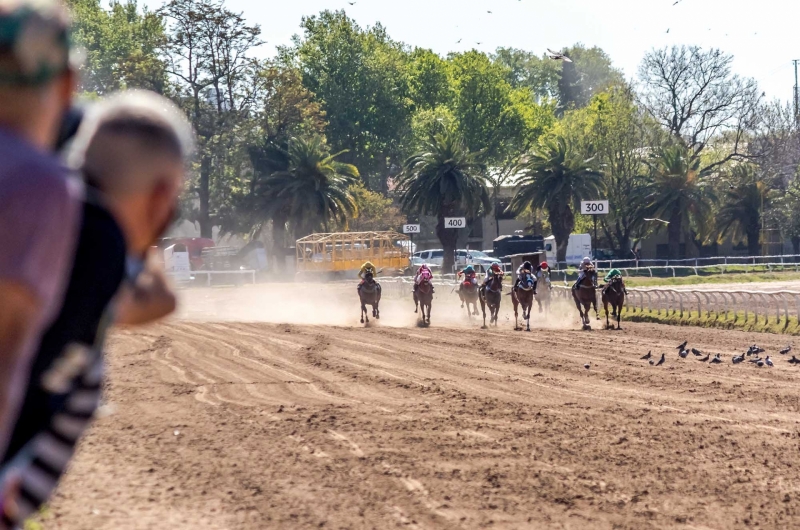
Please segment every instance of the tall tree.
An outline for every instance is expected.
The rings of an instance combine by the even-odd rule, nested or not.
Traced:
[[[509,206],[511,210],[519,214],[528,209],[541,209],[546,211],[556,240],[558,262],[565,262],[569,237],[575,225],[574,209],[579,206],[581,200],[598,198],[602,185],[602,176],[593,157],[588,157],[586,153],[576,148],[564,136],[551,136],[543,141],[523,162],[520,167],[520,175],[517,181],[518,189]]]
[[[387,191],[387,182],[392,166],[400,164],[403,139],[410,133],[411,110],[408,104],[408,77],[406,72],[407,57],[401,44],[392,41],[380,24],[364,30],[342,11],[324,11],[318,15],[302,19],[303,36],[295,39],[293,47],[282,51],[288,60],[295,61],[303,75],[304,85],[316,95],[328,117],[327,137],[335,150],[348,150],[341,160],[358,165],[367,183],[376,190]]]
[[[746,146],[747,134],[757,126],[760,97],[756,81],[733,74],[731,68],[733,57],[716,49],[704,50],[698,47],[675,46],[651,51],[645,55],[639,70],[642,104],[651,115],[668,130],[675,140],[684,146],[691,163],[700,159],[702,154],[718,140],[721,154],[701,163],[698,169],[701,174],[707,174],[730,161],[751,158]]]
[[[710,219],[711,204],[715,200],[715,196],[709,185],[699,177],[700,158],[692,158],[691,152],[681,145],[662,148],[655,161],[651,163],[651,171],[645,184],[641,190],[641,199],[645,214],[668,222],[667,228],[670,259],[678,259],[680,255],[680,241],[682,236],[688,233],[692,223],[700,230]]]
[[[159,52],[166,39],[162,17],[145,7],[139,9],[136,0],[112,1],[106,10],[98,0],[69,0],[68,4],[74,16],[74,33],[76,41],[84,51],[85,58],[81,66],[79,89],[85,93],[102,96],[121,89],[140,88],[164,93],[168,90],[165,64]]]
[[[186,111],[198,136],[199,166],[192,190],[197,193],[198,210],[195,215],[200,227],[202,237],[211,237],[213,228],[232,196],[231,191],[242,186],[240,181],[247,159],[244,138],[250,125],[250,109],[254,101],[253,80],[256,64],[249,54],[260,44],[260,27],[247,25],[241,13],[232,12],[215,0],[171,0],[157,12],[166,19],[168,37],[162,50],[167,60],[167,70],[177,88],[175,97]]]
[[[445,218],[458,216],[475,217],[481,212],[488,212],[492,206],[484,178],[485,166],[479,159],[479,154],[469,150],[461,136],[452,129],[442,128],[424,143],[419,151],[407,159],[397,183],[401,206],[407,213],[437,216],[436,233],[444,252],[443,271],[451,271],[454,264],[454,254],[457,244],[457,230],[445,227]]]
[[[761,254],[760,240],[764,210],[769,207],[770,197],[766,183],[758,177],[755,167],[745,164],[734,167],[730,172],[727,189],[722,193],[721,205],[715,217],[716,228],[720,238],[730,237],[735,244],[746,239],[748,248],[748,255],[755,256]]]

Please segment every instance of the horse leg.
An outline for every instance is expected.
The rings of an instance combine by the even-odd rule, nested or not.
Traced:
[[[591,301],[593,307],[596,314],[596,320],[600,320],[601,319],[599,314],[598,307],[597,298],[596,293],[594,297]],[[587,316],[588,314],[588,307],[587,309]]]
[[[486,323],[486,321],[485,300],[482,298],[480,298],[480,303],[483,316],[483,324],[482,329],[486,329],[487,328]]]
[[[621,331],[621,313],[623,306],[621,302],[616,309],[617,315],[616,313],[617,321],[617,329]]]
[[[516,293],[512,294],[512,301],[514,309],[515,321],[515,330],[520,330],[520,328],[518,322],[518,301],[516,297]]]
[[[419,302],[418,297],[416,292],[413,292],[413,297],[415,304],[415,314],[418,313],[419,306]]]
[[[361,307],[361,323],[365,323],[365,318],[367,324],[369,321],[366,306],[366,305],[362,300]]]
[[[428,302],[427,307],[427,323],[430,324],[431,311],[432,307],[432,300]]]

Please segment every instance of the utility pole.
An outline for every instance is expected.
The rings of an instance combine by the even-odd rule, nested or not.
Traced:
[[[800,60],[793,60],[795,75],[795,81],[793,98],[794,106],[794,111],[795,121],[796,125],[800,126],[800,84],[798,84],[798,63],[800,63]]]

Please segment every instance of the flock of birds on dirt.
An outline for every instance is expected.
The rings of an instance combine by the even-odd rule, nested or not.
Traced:
[[[758,367],[773,367],[774,363],[768,354],[762,358],[761,355],[767,351],[764,349],[754,344],[748,348],[746,352],[732,356],[732,364],[738,364],[748,362],[754,364]],[[687,359],[690,354],[696,357],[699,362],[708,362],[712,364],[720,364],[724,362],[719,352],[712,357],[711,354],[707,354],[695,348],[687,349],[688,341],[685,341],[677,347],[679,359]],[[641,360],[647,360],[651,366],[662,366],[666,361],[666,354],[662,353],[660,359],[656,360],[652,357],[652,350],[639,359]],[[792,352],[792,346],[788,345],[777,353],[781,355],[786,355]],[[800,360],[794,354],[787,362],[794,365],[800,364]]]

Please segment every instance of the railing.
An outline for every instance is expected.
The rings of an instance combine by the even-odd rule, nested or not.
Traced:
[[[193,277],[205,275],[207,280],[205,285],[212,286],[212,275],[218,275],[223,277],[223,278],[240,276],[245,277],[249,275],[252,283],[255,284],[256,280],[255,276],[256,272],[255,270],[234,270],[216,271],[196,270],[189,273],[190,277]],[[176,279],[180,277],[186,277],[187,273],[179,273],[167,272],[166,275]],[[240,282],[224,282],[228,284],[237,284]],[[177,280],[181,283],[186,283],[186,281],[181,282]]]
[[[695,317],[699,319],[730,322],[735,325],[749,323],[777,324],[786,329],[791,321],[800,318],[800,292],[788,291],[765,292],[759,291],[683,290],[656,288],[647,289],[637,288],[629,288],[625,303],[625,310],[634,315],[644,313],[682,318]],[[560,297],[571,300],[571,287],[555,286],[554,292]],[[598,305],[600,302],[600,291],[598,290]]]
[[[598,272],[604,272],[614,268],[621,271],[624,276],[639,276],[660,277],[669,276],[676,277],[679,271],[687,271],[697,275],[702,271],[718,270],[720,275],[736,271],[747,273],[759,270],[770,272],[777,270],[793,270],[800,273],[800,261],[764,262],[754,264],[750,263],[739,263],[696,265],[682,265],[678,264],[668,265],[641,265],[637,267],[625,267],[616,265],[624,262],[605,262],[601,261],[596,264]],[[563,267],[563,263],[556,268],[551,268],[551,276],[566,280],[577,275],[577,267],[568,268]]]

